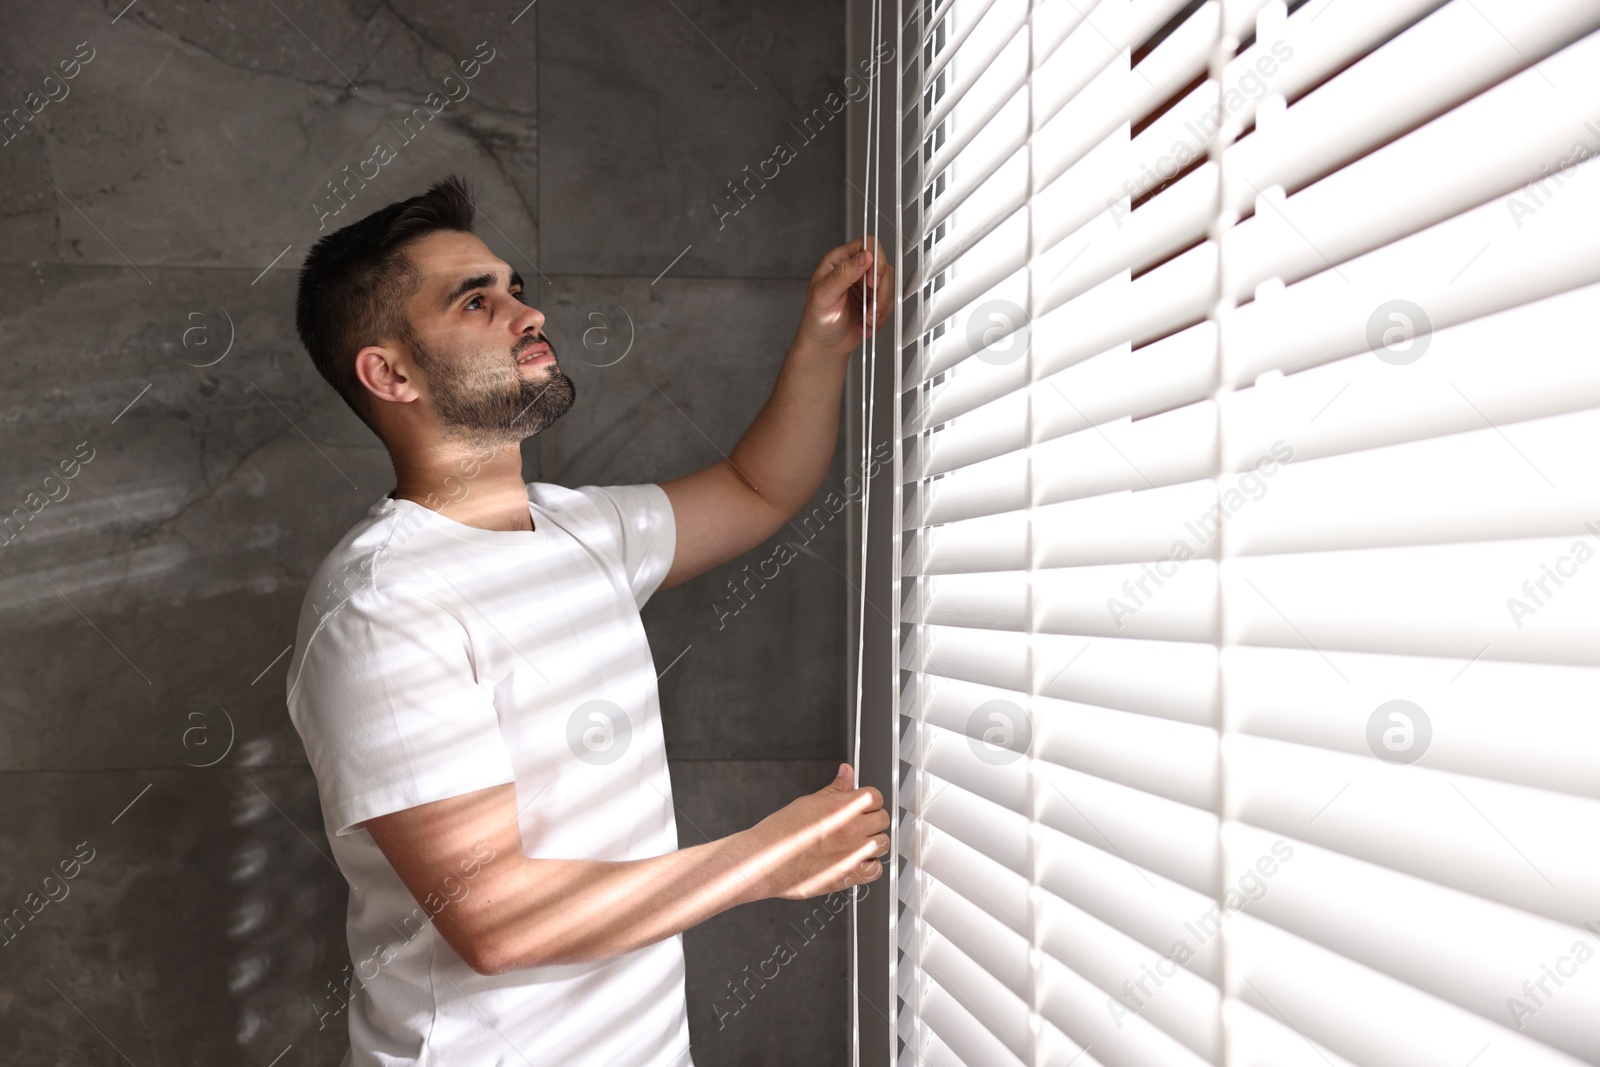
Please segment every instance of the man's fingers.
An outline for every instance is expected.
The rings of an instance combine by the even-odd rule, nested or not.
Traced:
[[[816,283],[816,291],[824,306],[831,305],[843,297],[853,285],[862,280],[871,262],[871,252],[860,251],[839,261],[830,272]]]
[[[884,873],[882,863],[876,859],[870,859],[855,865],[848,884],[852,885],[875,881]]]
[[[859,255],[863,251],[876,252],[879,266],[877,273],[881,275],[888,261],[884,255],[881,244],[874,236],[856,238],[825,253],[813,273],[812,280],[819,281],[833,271],[839,264]]]
[[[813,275],[813,282],[819,282],[830,273],[841,263],[856,255],[863,250],[863,238],[858,238],[833,249],[825,254]]]
[[[831,275],[838,275],[842,266],[862,268],[854,271],[854,277],[859,278],[869,264],[874,267],[871,277],[865,279],[866,285],[877,285],[888,268],[888,262],[883,256],[883,245],[874,237],[859,237],[851,242],[846,242],[824,255],[816,268],[811,274],[812,282],[820,282]]]
[[[873,241],[873,249],[877,254],[873,269],[860,279],[861,290],[876,313],[873,319],[875,327],[882,327],[892,315],[894,299],[893,267]]]
[[[859,789],[859,794],[852,806],[857,806],[864,812],[869,812],[875,810],[881,810],[883,806],[882,793],[874,786],[864,786]]]

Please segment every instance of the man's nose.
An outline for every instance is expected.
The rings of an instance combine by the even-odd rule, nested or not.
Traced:
[[[516,321],[517,332],[524,333],[530,330],[537,333],[542,333],[546,319],[542,312],[535,308],[530,307],[519,315]]]

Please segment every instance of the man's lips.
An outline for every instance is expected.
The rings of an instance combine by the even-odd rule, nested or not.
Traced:
[[[515,358],[519,365],[537,365],[556,361],[547,343],[539,342],[529,346]]]

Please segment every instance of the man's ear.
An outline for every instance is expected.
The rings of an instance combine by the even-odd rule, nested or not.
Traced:
[[[371,345],[360,350],[355,357],[356,374],[365,388],[378,399],[399,403],[408,403],[421,396],[414,380],[414,372],[408,359],[397,346]]]

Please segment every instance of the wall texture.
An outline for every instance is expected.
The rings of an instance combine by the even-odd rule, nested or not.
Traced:
[[[344,1048],[344,883],[329,861],[312,778],[283,706],[285,654],[309,573],[334,541],[393,484],[385,452],[316,375],[292,332],[294,272],[317,235],[457,171],[482,186],[480,236],[533,282],[581,398],[572,414],[524,450],[526,476],[574,484],[659,480],[711,462],[731,447],[770,389],[815,259],[843,236],[844,119],[812,114],[844,78],[843,5],[693,0],[512,3],[196,0],[4,5],[0,60],[0,244],[0,510],[14,518],[0,538],[0,913],[24,912],[0,938],[0,1040],[17,1063],[337,1065]],[[826,781],[844,752],[844,519],[818,531],[776,579],[728,588],[771,548],[656,598],[645,617],[659,668],[682,843],[728,834]],[[843,1062],[846,1042],[846,917],[803,925],[815,904],[768,902],[725,914],[686,935],[692,1037],[699,1066]],[[476,57],[466,97],[449,99],[444,75]],[[772,979],[772,960],[781,941],[793,954]]]

